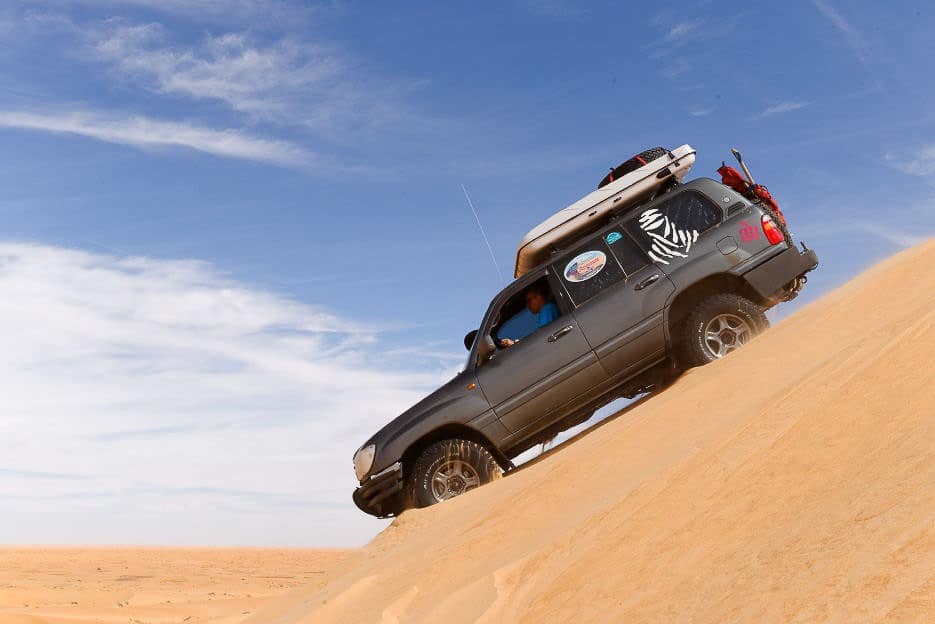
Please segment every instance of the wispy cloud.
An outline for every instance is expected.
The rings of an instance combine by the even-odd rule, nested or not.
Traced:
[[[848,45],[859,61],[864,62],[866,58],[866,43],[862,34],[847,20],[843,17],[839,11],[826,0],[812,0],[813,4],[816,8],[832,25],[836,29],[843,34]]]
[[[699,30],[705,22],[700,19],[680,21],[672,25],[665,34],[663,40],[670,43],[684,40],[691,35]]]
[[[195,425],[189,425],[185,426],[179,426],[157,427],[143,429],[112,431],[97,435],[93,437],[96,441],[114,441],[136,439],[152,439],[169,436],[191,433],[200,429]]]
[[[686,18],[673,20],[671,15],[658,15],[650,19],[650,24],[661,33],[660,37],[646,49],[651,59],[659,59],[674,53],[686,46],[700,42],[714,40],[729,34],[735,29],[739,21],[738,16],[724,17],[719,17],[715,19],[703,18]]]
[[[23,13],[16,16],[18,36],[51,36],[77,61],[105,71],[114,92],[155,95],[171,115],[158,119],[126,112],[73,111],[45,106],[17,106],[13,113],[31,113],[28,119],[19,114],[8,121],[38,130],[66,131],[137,146],[180,145],[219,155],[324,170],[376,170],[375,157],[391,138],[436,135],[448,131],[451,123],[414,109],[412,95],[424,88],[425,83],[368,71],[364,63],[339,46],[291,29],[243,28],[243,20],[236,21],[239,31],[190,36],[186,30],[134,17],[89,18],[74,12]],[[200,120],[223,116],[223,128]],[[287,141],[278,137],[287,128],[290,134]],[[350,160],[363,164],[342,165]],[[55,98],[48,94],[42,102]]]
[[[0,478],[7,478],[27,480],[39,479],[42,480],[63,480],[70,481],[83,480],[88,477],[78,474],[53,473],[41,471],[33,471],[15,470],[4,468],[0,468]]]
[[[786,113],[802,109],[810,105],[812,103],[804,101],[783,101],[769,106],[758,114],[755,118],[763,118]]]
[[[891,163],[894,167],[908,174],[923,177],[935,178],[935,145],[928,145],[914,151],[911,156],[909,152],[898,154],[889,153],[885,155],[886,160]]]
[[[935,231],[922,232],[901,230],[887,223],[863,222],[858,222],[853,225],[854,230],[867,233],[882,239],[900,248],[908,248],[923,242],[935,235]]]
[[[110,65],[119,77],[155,93],[199,100],[212,100],[252,117],[287,125],[303,126],[335,137],[404,122],[410,125],[428,123],[422,116],[412,115],[404,102],[407,92],[420,88],[418,82],[390,81],[367,75],[364,68],[335,46],[285,37],[260,42],[246,32],[232,32],[204,38],[196,44],[175,42],[168,31],[158,23],[135,24],[112,19],[103,26],[86,28],[85,37],[91,57]]]
[[[715,108],[713,107],[706,107],[704,108],[700,108],[694,109],[689,111],[689,115],[693,117],[702,117],[707,116],[714,112]]]
[[[101,540],[146,541],[146,521],[165,523],[162,540],[177,533],[192,541],[189,511],[174,517],[172,508],[197,508],[217,534],[200,536],[213,543],[233,541],[267,543],[289,538],[266,533],[269,526],[279,526],[280,502],[302,502],[294,512],[309,527],[321,504],[335,510],[307,540],[333,543],[349,533],[342,526],[365,521],[349,501],[355,483],[349,460],[355,448],[381,424],[402,411],[448,375],[450,365],[413,352],[394,356],[376,327],[231,280],[206,263],[111,256],[50,246],[0,243],[0,326],[4,327],[4,356],[0,361],[0,511],[0,542],[42,538],[42,534],[23,530],[27,511],[21,502],[12,516],[1,502],[11,497],[33,497],[36,517],[55,509],[43,502],[77,493],[68,476],[82,475],[81,492],[121,493],[123,522],[109,524]],[[80,535],[95,536],[101,515],[117,512],[106,505],[97,511],[70,510],[70,521],[87,522]],[[216,507],[233,490],[260,493],[269,501],[224,500],[243,509],[232,516]],[[216,493],[210,502],[198,497],[199,492]]]
[[[165,30],[158,24],[120,25],[107,32],[92,44],[97,57],[112,64],[124,76],[140,80],[150,90],[161,93],[221,101],[236,110],[266,117],[289,115],[298,100],[309,106],[308,117],[320,117],[320,108],[331,105],[330,94],[339,86],[347,68],[337,53],[323,46],[282,39],[267,45],[256,45],[244,34],[231,33],[206,38],[199,47],[173,47],[167,43]]]
[[[231,11],[257,11],[274,8],[283,4],[272,0],[201,0],[194,2],[187,0],[68,0],[73,3],[92,5],[136,7],[160,10],[185,11],[219,12],[224,10]]]
[[[103,0],[33,0],[38,4],[61,7],[79,5],[91,8],[132,9],[177,15],[186,17],[216,21],[225,21],[231,18],[276,19],[294,18],[319,8],[319,3],[304,3],[298,4],[282,0]]]
[[[895,223],[891,221],[860,220],[830,224],[826,223],[818,224],[806,224],[799,227],[799,234],[810,240],[837,238],[844,234],[865,234],[884,241],[898,248],[908,248],[926,241],[935,236],[935,229],[931,223],[931,219],[926,219],[913,224],[901,223]]]
[[[186,148],[218,156],[289,166],[310,167],[324,164],[316,155],[293,143],[256,137],[235,129],[220,130],[198,126],[183,122],[158,120],[140,116],[122,116],[92,112],[51,113],[47,114],[19,111],[0,111],[0,127],[52,133],[77,135],[101,141],[144,149],[175,148]]]

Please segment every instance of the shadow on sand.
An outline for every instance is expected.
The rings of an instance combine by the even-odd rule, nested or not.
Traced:
[[[549,448],[538,455],[520,464],[510,471],[506,472],[504,476],[509,476],[544,460],[560,450],[577,442],[607,424],[624,416],[637,407],[668,389],[671,385],[651,392],[635,400],[616,412],[598,420],[583,430],[553,447]]]

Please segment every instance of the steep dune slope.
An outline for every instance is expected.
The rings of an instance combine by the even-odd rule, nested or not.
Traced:
[[[785,321],[741,351],[720,362],[686,374],[676,385],[544,459],[491,486],[434,508],[407,513],[355,557],[337,568],[323,587],[296,590],[250,620],[258,622],[749,622],[935,622],[935,240],[892,258]]]

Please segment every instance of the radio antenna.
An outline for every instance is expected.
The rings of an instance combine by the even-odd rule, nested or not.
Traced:
[[[475,208],[466,188],[463,182],[461,185],[463,192],[487,247],[492,261],[498,274],[501,284],[504,280],[503,275],[499,266],[484,228],[479,218]]]

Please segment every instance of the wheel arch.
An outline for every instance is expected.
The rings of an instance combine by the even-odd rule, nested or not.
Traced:
[[[679,291],[673,298],[666,311],[665,321],[666,329],[666,338],[670,348],[674,347],[677,334],[676,328],[689,313],[695,304],[706,297],[722,293],[732,293],[740,295],[761,306],[767,305],[765,301],[743,277],[728,273],[718,273],[706,277]]]
[[[421,453],[433,443],[447,439],[460,439],[472,441],[482,446],[493,456],[497,463],[504,471],[513,467],[512,462],[480,431],[462,423],[447,423],[425,434],[410,444],[402,454],[401,461],[405,470],[412,466]]]

